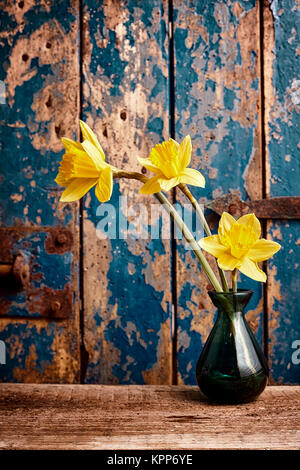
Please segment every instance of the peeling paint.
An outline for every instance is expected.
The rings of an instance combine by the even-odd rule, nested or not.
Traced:
[[[89,383],[170,383],[172,374],[171,365],[170,300],[170,265],[169,242],[148,240],[98,240],[95,235],[97,201],[92,193],[86,198],[84,223],[86,292],[85,325],[85,341],[90,357],[86,380]],[[118,167],[139,170],[136,155],[147,157],[152,146],[168,136],[169,119],[168,114],[168,69],[167,2],[154,0],[146,3],[124,2],[105,2],[96,6],[92,2],[84,1],[84,76],[83,97],[85,118],[97,134],[110,162]],[[126,194],[129,204],[143,202],[150,210],[151,199],[138,194],[138,187],[135,181],[122,180],[114,183],[112,203],[118,211],[118,195]]]
[[[192,136],[193,148],[192,167],[199,169],[206,178],[205,194],[200,188],[192,188],[192,192],[200,202],[234,191],[244,200],[248,198],[260,199],[262,195],[262,173],[259,112],[260,106],[259,79],[260,68],[259,35],[259,2],[211,2],[181,1],[177,0],[174,5],[175,23],[174,27],[175,59],[176,63],[175,70],[176,135],[179,139],[188,134]],[[195,384],[195,367],[203,345],[213,325],[215,309],[207,295],[207,280],[203,273],[199,273],[199,267],[190,253],[186,253],[182,247],[178,245],[178,261],[177,266],[179,315],[178,374],[178,383]],[[254,295],[251,300],[249,316],[255,323],[256,334],[260,342],[262,335],[262,292],[260,286],[244,277],[240,283],[240,287],[254,289]],[[183,201],[182,197],[178,194],[178,198]]]
[[[6,103],[0,106],[1,133],[0,204],[0,229],[1,262],[11,263],[18,250],[22,249],[29,257],[30,277],[27,289],[17,290],[12,286],[1,284],[0,311],[0,338],[5,341],[7,353],[7,365],[0,368],[0,381],[22,382],[73,383],[79,381],[79,344],[78,251],[77,204],[59,205],[59,192],[54,180],[62,153],[61,133],[75,136],[74,130],[78,124],[79,70],[79,59],[77,38],[78,28],[79,2],[75,0],[50,2],[46,0],[18,2],[0,1],[3,29],[0,33],[2,60],[0,68],[0,79],[6,83]],[[70,235],[68,240],[55,246],[53,236],[56,226],[62,231],[66,230]],[[62,320],[62,313],[68,316],[68,320]]]
[[[267,191],[268,197],[284,196],[299,196],[299,189],[300,162],[298,144],[300,140],[299,125],[299,57],[298,52],[300,28],[300,15],[299,4],[293,0],[285,0],[280,2],[273,0],[264,10],[264,26],[265,32],[264,43],[266,48],[265,83],[265,101],[267,168]],[[281,220],[268,223],[268,235],[280,243],[283,247],[268,264],[268,297],[269,319],[269,350],[271,362],[272,382],[277,383],[299,383],[300,378],[299,371],[295,365],[291,363],[291,343],[300,336],[298,304],[294,300],[298,290],[296,275],[299,262],[299,249],[297,243],[299,236],[299,221],[291,221],[287,223]]]
[[[0,36],[3,58],[0,77],[6,84],[7,102],[1,106],[1,173],[0,216],[1,234],[12,227],[19,234],[8,243],[1,237],[2,260],[10,263],[17,247],[31,254],[31,286],[27,292],[5,292],[0,301],[0,335],[9,345],[9,366],[1,370],[1,380],[32,382],[70,382],[79,380],[78,245],[77,204],[58,204],[60,191],[53,182],[62,153],[61,136],[78,137],[79,95],[79,1],[75,0],[8,2],[0,1],[5,27]],[[242,200],[262,198],[262,157],[260,118],[260,98],[259,1],[203,2],[175,0],[174,15],[176,136],[179,140],[189,132],[193,141],[192,165],[202,171],[207,181],[206,191],[194,188],[195,195],[200,202],[231,192],[236,193]],[[171,301],[170,248],[168,240],[99,240],[96,236],[98,202],[92,194],[85,198],[84,229],[84,338],[89,357],[86,381],[90,383],[170,383],[172,376]],[[147,157],[152,146],[169,135],[168,2],[156,0],[145,2],[104,0],[100,3],[84,0],[83,5],[83,117],[96,132],[110,162],[117,166],[139,170],[136,155]],[[300,110],[299,81],[299,2],[292,0],[274,1],[264,5],[264,58],[266,161],[266,189],[269,197],[298,195],[300,139],[298,121]],[[300,334],[298,312],[294,300],[298,292],[295,276],[299,263],[299,223],[279,221],[268,223],[268,235],[282,244],[283,248],[268,265],[268,300],[272,380],[277,383],[299,383],[299,373],[291,362],[289,344]],[[214,321],[215,310],[207,295],[207,281],[190,252],[178,244],[177,266],[178,314],[178,383],[195,384],[195,364]],[[263,308],[262,287],[242,276],[239,286],[255,290],[246,318],[261,342]],[[126,193],[129,203],[139,201],[150,205],[151,199],[139,195],[136,182],[122,180],[114,186],[112,203],[117,209],[119,195]],[[53,295],[70,304],[71,316],[67,321],[44,318]]]

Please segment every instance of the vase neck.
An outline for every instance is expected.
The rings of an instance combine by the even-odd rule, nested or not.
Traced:
[[[215,306],[218,308],[219,314],[222,312],[232,312],[230,313],[244,312],[244,309],[250,300],[250,299],[254,291],[248,290],[240,290],[235,293],[231,291],[227,293],[221,293],[213,291],[210,291],[209,294],[210,297]]]

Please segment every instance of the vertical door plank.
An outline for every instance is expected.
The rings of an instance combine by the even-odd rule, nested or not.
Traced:
[[[267,171],[266,177],[268,197],[289,196],[299,195],[300,162],[299,153],[300,132],[299,127],[299,78],[300,56],[299,44],[300,26],[300,15],[299,2],[292,0],[285,0],[264,6],[264,18],[265,96],[265,120]],[[300,368],[297,363],[293,363],[292,356],[295,351],[293,343],[300,340],[299,308],[297,301],[299,286],[300,225],[298,221],[279,221],[268,222],[268,235],[281,244],[282,248],[268,264],[269,351],[271,363],[271,372],[274,383],[299,383],[300,377]]]
[[[118,200],[121,195],[127,196],[129,207],[140,202],[150,211],[150,204],[156,201],[151,197],[143,197],[138,194],[139,185],[136,181],[121,180],[114,182],[111,210],[116,210],[115,219],[117,226],[116,239],[99,239],[96,234],[96,228],[103,218],[97,210],[99,203],[92,190],[85,200],[84,219],[84,339],[89,358],[86,379],[87,383],[155,383],[168,384],[171,380],[170,270],[170,257],[169,240],[133,239],[119,239],[119,219],[127,216]],[[108,1],[94,2],[87,0],[83,2],[84,43],[83,48],[83,117],[95,131],[110,163],[120,168],[139,171],[136,155],[147,157],[152,146],[168,136],[169,117],[168,92],[168,68],[167,1],[153,0],[142,2],[133,0],[116,2]]]
[[[15,382],[73,382],[79,379],[79,322],[78,299],[78,254],[77,205],[64,205],[58,203],[60,193],[54,180],[63,151],[60,138],[65,135],[74,137],[79,115],[79,97],[78,22],[79,0],[59,0],[55,2],[2,2],[1,13],[3,28],[1,32],[2,61],[0,67],[0,76],[2,91],[0,109],[1,122],[0,137],[1,144],[0,177],[0,262],[11,262],[20,248],[29,255],[30,275],[29,287],[22,292],[12,293],[1,283],[0,302],[0,339],[6,343],[6,365],[0,365],[0,380]],[[66,301],[70,319],[55,321],[51,319],[51,301],[57,301],[63,306]],[[67,239],[56,237],[64,230]]]
[[[256,199],[262,197],[262,172],[259,111],[260,107],[259,78],[260,61],[259,56],[259,13],[258,2],[222,1],[216,2],[212,0],[205,2],[175,0],[174,5],[175,88],[176,124],[176,137],[180,140],[187,134],[191,135],[193,146],[192,166],[202,172],[206,179],[206,190],[191,187],[193,193],[199,201],[209,200],[232,191],[238,193],[243,200],[250,198]],[[207,280],[193,257],[179,244],[177,267],[178,313],[178,383],[195,384],[195,366],[203,345],[213,325],[214,309],[207,294]],[[247,317],[250,321],[260,342],[262,338],[262,317],[263,305],[261,285],[243,276],[239,287],[254,289],[254,293]],[[211,218],[212,225],[216,228],[217,219]],[[182,202],[182,197],[176,194]]]

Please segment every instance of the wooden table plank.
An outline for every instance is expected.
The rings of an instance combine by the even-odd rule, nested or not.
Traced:
[[[181,386],[133,386],[0,384],[0,449],[194,449],[300,449],[300,443],[300,386],[270,386],[254,403],[232,406],[217,406],[207,402],[201,395],[197,387]]]

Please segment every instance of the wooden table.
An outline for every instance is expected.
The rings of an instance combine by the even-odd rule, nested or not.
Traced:
[[[115,386],[93,385],[54,385],[0,384],[0,449],[7,449],[203,449],[300,449],[300,386],[269,386],[258,400],[250,404],[218,406],[209,403],[201,396],[197,387],[179,386]]]

